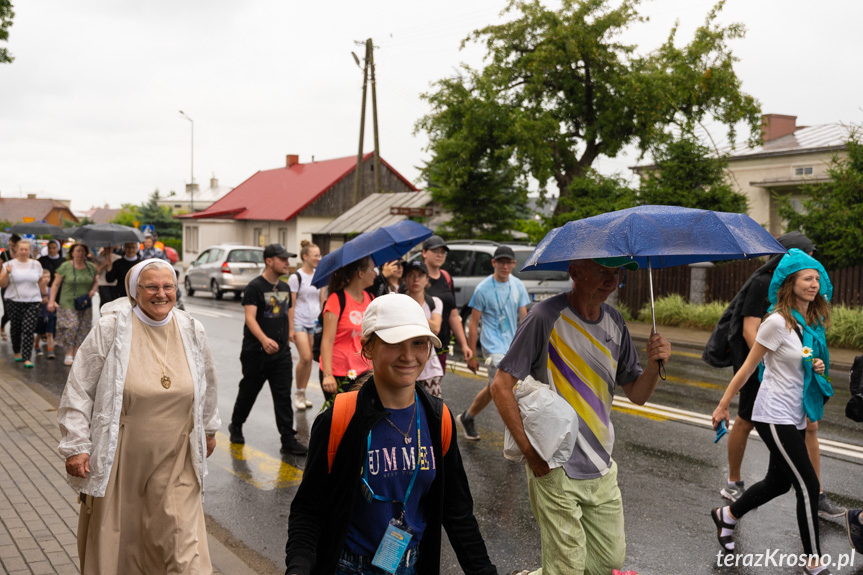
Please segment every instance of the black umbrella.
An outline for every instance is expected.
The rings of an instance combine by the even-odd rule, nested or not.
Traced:
[[[64,230],[60,227],[55,225],[39,222],[32,222],[30,223],[23,223],[14,225],[10,228],[10,232],[18,234],[45,235],[54,235],[62,232]]]
[[[130,242],[138,243],[144,241],[144,236],[138,229],[114,223],[107,223],[103,224],[82,225],[71,237],[92,247],[112,246]]]

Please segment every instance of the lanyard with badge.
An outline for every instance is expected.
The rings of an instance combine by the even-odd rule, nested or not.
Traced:
[[[383,502],[397,503],[401,504],[401,512],[398,518],[391,519],[388,524],[382,540],[372,560],[373,565],[382,569],[389,573],[395,573],[405,554],[408,546],[413,536],[405,517],[406,504],[411,494],[420,466],[420,462],[416,460],[413,473],[402,501],[375,494],[368,482],[369,470],[368,454],[363,469],[361,489],[363,497],[368,504],[376,500]],[[420,452],[421,428],[420,408],[416,412],[417,438],[417,458]],[[367,455],[371,448],[371,440],[372,434],[370,430],[367,440]],[[415,400],[418,406],[418,396],[415,392]]]
[[[503,328],[501,331],[505,331],[509,329],[509,321],[505,309],[500,300],[497,288],[497,283],[492,276],[493,288],[498,306],[499,319]],[[507,281],[507,289],[506,302],[511,303],[511,289],[512,285],[511,282]]]

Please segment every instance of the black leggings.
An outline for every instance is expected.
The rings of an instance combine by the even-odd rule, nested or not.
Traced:
[[[6,300],[6,304],[11,325],[10,334],[12,341],[13,352],[16,354],[20,353],[24,361],[30,361],[33,349],[34,334],[36,323],[40,313],[41,306],[40,302],[19,302]]]
[[[816,553],[820,556],[818,513],[819,481],[809,458],[805,442],[805,430],[798,430],[792,425],[754,422],[755,429],[770,451],[769,465],[765,478],[748,489],[730,506],[730,511],[733,516],[739,519],[752,510],[787,492],[793,485],[797,498],[797,519],[804,551],[808,555]]]

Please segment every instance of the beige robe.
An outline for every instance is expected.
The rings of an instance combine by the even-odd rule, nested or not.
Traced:
[[[176,320],[163,327],[148,327],[133,315],[132,349],[125,382],[117,450],[104,498],[84,496],[79,519],[78,542],[82,575],[164,575],[212,575],[212,568],[209,555],[200,487],[191,458],[190,434],[193,427],[193,381]],[[171,384],[169,389],[163,388],[161,362],[165,365]]]

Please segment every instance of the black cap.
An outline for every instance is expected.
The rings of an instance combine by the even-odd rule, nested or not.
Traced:
[[[492,259],[495,260],[505,258],[516,260],[514,251],[508,246],[499,246],[495,251]]]
[[[278,243],[274,243],[269,245],[264,248],[264,259],[275,257],[284,258],[296,257],[296,254],[288,252],[285,247]]]
[[[780,244],[787,249],[797,248],[807,253],[814,252],[816,248],[813,242],[801,232],[797,231],[791,231],[777,238]]]
[[[422,249],[425,250],[431,250],[436,249],[442,247],[448,252],[450,250],[445,241],[440,236],[436,235],[432,235],[427,239],[423,242]]]
[[[428,276],[428,271],[426,265],[422,261],[418,260],[412,260],[404,264],[404,275],[406,275],[413,270],[419,270]]]

